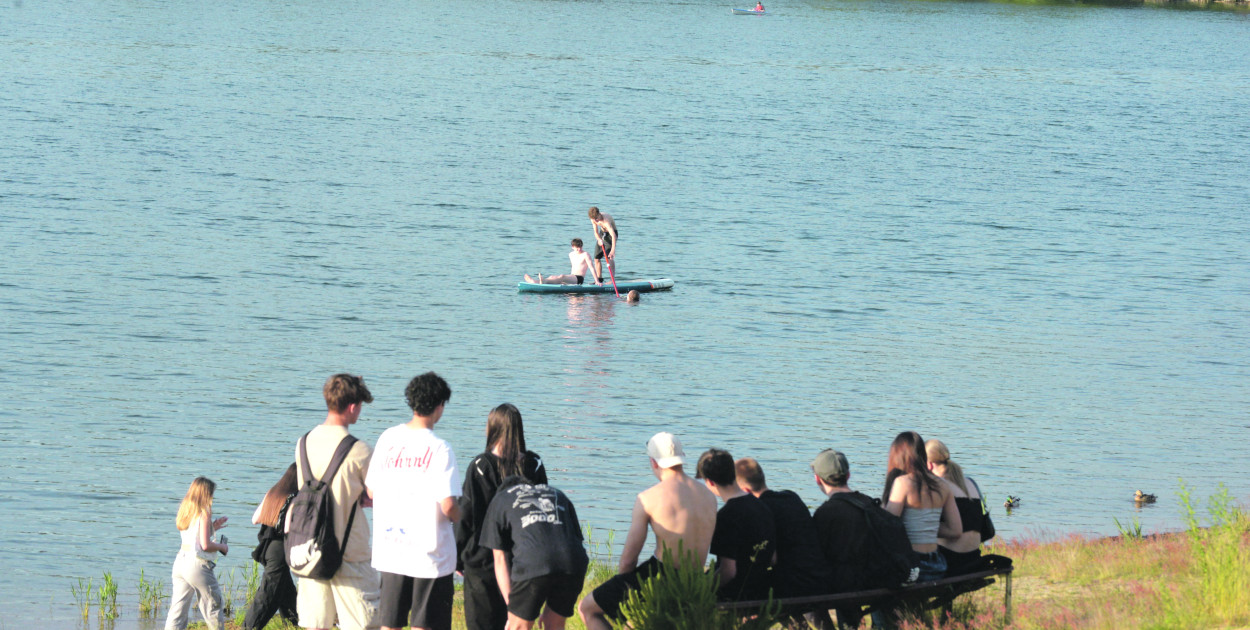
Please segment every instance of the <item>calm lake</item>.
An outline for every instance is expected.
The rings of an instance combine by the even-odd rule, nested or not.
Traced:
[[[880,493],[889,442],[903,429],[942,439],[989,496],[1000,536],[1104,535],[1137,517],[1147,532],[1181,528],[1178,478],[1192,487],[1200,506],[1222,481],[1238,501],[1250,499],[1250,48],[1250,15],[1231,12],[886,0],[768,1],[769,17],[729,15],[730,5],[701,2],[527,0],[351,3],[8,0],[0,9],[0,365],[7,382],[0,429],[0,628],[74,627],[73,580],[111,571],[121,585],[122,628],[136,627],[138,572],[169,582],[178,501],[197,474],[219,482],[214,513],[230,517],[235,551],[217,566],[223,585],[250,565],[251,511],[292,458],[295,439],[324,418],[321,381],[338,370],[364,374],[376,398],[353,431],[367,441],[410,417],[401,392],[409,377],[435,369],[455,392],[437,431],[453,445],[462,466],[483,447],[487,411],[503,401],[521,407],[529,441],[600,541],[625,531],[634,494],[651,481],[643,443],[657,430],[675,431],[692,457],[712,445],[760,459],[772,487],[796,489],[813,507],[822,500],[807,469],[815,453],[832,445],[850,457],[853,488]],[[676,287],[632,305],[610,298],[518,295],[521,273],[566,273],[569,239],[592,240],[585,209],[593,203],[618,219],[620,278],[674,278]],[[1134,490],[1158,493],[1159,504],[1135,509]],[[1010,516],[999,506],[1008,493],[1024,499]]]

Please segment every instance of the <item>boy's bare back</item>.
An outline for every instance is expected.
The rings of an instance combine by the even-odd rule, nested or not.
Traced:
[[[670,550],[676,559],[679,545],[686,554],[693,553],[698,567],[705,563],[716,522],[717,502],[715,495],[706,488],[682,472],[666,476],[661,481],[638,495],[638,501],[648,518],[651,529],[656,537],[655,557],[663,559],[666,550]],[[678,560],[674,563],[680,565],[682,561]]]

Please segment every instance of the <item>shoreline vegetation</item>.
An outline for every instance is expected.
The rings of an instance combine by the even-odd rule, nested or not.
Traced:
[[[1080,6],[1103,7],[1155,7],[1179,10],[1202,10],[1244,12],[1250,12],[1250,0],[986,0],[991,3],[1024,5],[1047,6]]]
[[[1178,496],[1188,529],[1180,532],[1143,534],[1135,521],[1119,526],[1120,536],[1093,538],[1077,535],[1057,537],[1043,533],[988,545],[985,551],[1011,557],[1015,563],[1012,591],[1012,623],[1005,624],[1003,605],[1004,582],[959,598],[949,618],[926,617],[903,620],[898,627],[902,630],[947,628],[952,630],[1009,629],[1031,630],[1145,628],[1250,628],[1250,513],[1233,503],[1224,487],[1209,498],[1206,520],[1200,519],[1191,503],[1188,488],[1182,485]],[[237,566],[222,583],[232,606],[226,629],[239,630],[256,580],[253,566],[242,570],[242,580],[237,582]],[[615,574],[616,561],[611,554],[611,540],[596,540],[588,527],[586,541],[592,560],[584,593]],[[71,585],[87,628],[95,616],[101,629],[108,630],[119,610],[116,604],[96,615],[96,597],[82,598],[85,579]],[[122,614],[136,614],[150,623],[164,619],[164,601],[153,595],[153,583],[144,580],[139,607],[121,606]],[[454,630],[464,630],[462,604],[459,590],[455,599]],[[264,630],[289,630],[297,628],[275,618]],[[585,630],[576,615],[568,621],[568,630]],[[189,627],[206,628],[202,620]]]

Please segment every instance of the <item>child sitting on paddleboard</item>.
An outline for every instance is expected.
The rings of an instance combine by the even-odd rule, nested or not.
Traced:
[[[753,9],[757,12],[764,12],[765,10],[764,6],[762,4],[762,0],[757,0],[757,4],[755,8]]]
[[[570,274],[558,275],[544,277],[542,274],[538,274],[537,279],[533,278],[529,274],[524,275],[525,282],[536,284],[574,284],[581,285],[593,264],[593,262],[587,253],[583,251],[583,240],[574,238],[571,242],[572,250],[569,254],[571,269]],[[600,281],[596,279],[594,284],[601,285]]]

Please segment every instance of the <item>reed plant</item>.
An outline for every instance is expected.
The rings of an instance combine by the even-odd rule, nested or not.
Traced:
[[[162,601],[166,598],[164,591],[164,585],[162,581],[148,581],[142,568],[141,569],[138,586],[139,604],[138,609],[140,618],[148,618],[158,616]]]
[[[594,534],[595,529],[588,524],[584,528],[584,538],[591,560],[587,575],[587,581],[592,583],[599,584],[616,574],[617,565],[613,560],[613,551],[616,532],[611,529],[606,530],[606,541],[596,540]]]
[[[1122,525],[1118,519],[1113,517],[1113,520],[1122,538],[1129,542],[1142,540],[1143,536],[1143,529],[1139,518],[1135,514],[1128,525]]]
[[[114,620],[119,616],[119,612],[117,602],[118,586],[111,573],[106,571],[103,575],[103,584],[97,589],[98,607],[97,613],[100,618],[108,620]]]
[[[244,575],[246,582],[245,604],[244,609],[250,608],[258,589],[261,576],[260,567],[259,563],[252,562],[248,570],[245,570]]]
[[[75,585],[71,585],[71,593],[75,601],[76,608],[79,610],[84,621],[89,617],[89,613],[93,591],[92,578],[85,578],[78,577]]]
[[[230,617],[234,611],[235,589],[235,569],[231,568],[228,574],[225,588],[223,590],[223,612],[226,617]]]

